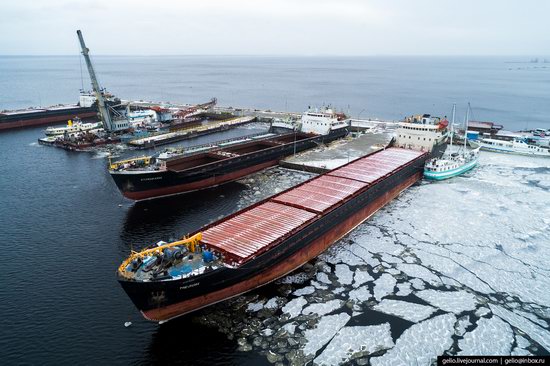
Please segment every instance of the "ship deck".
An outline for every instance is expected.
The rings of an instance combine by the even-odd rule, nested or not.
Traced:
[[[238,266],[260,255],[322,216],[356,196],[403,167],[412,163],[425,153],[417,151],[398,148],[389,148],[358,159],[329,172],[311,179],[297,186],[236,213],[219,222],[207,226],[202,233],[202,243],[224,254],[230,263]]]
[[[167,170],[175,172],[180,172],[220,161],[229,159],[252,153],[255,153],[275,147],[301,141],[315,137],[314,135],[302,133],[292,133],[260,140],[255,140],[245,143],[226,146],[201,153],[194,154],[189,156],[171,158],[166,161]]]

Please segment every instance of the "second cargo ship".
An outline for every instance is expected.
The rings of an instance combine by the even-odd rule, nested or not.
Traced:
[[[301,131],[258,139],[189,155],[185,155],[170,157],[147,157],[127,160],[111,164],[109,171],[118,188],[125,197],[135,200],[143,200],[190,192],[215,186],[239,179],[245,176],[277,164],[279,160],[287,156],[316,146],[320,143],[327,143],[345,136],[348,132],[348,123],[331,110],[325,110],[321,112],[306,112],[302,118]]]

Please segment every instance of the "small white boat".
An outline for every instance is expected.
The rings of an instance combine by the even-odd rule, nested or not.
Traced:
[[[466,150],[467,136],[465,135],[463,148],[462,152],[453,153],[452,150],[453,130],[456,106],[453,104],[453,109],[451,127],[451,132],[449,154],[445,154],[442,158],[436,158],[432,159],[425,164],[424,171],[424,178],[432,180],[442,180],[454,177],[462,174],[474,168],[477,164],[480,147],[474,149],[469,151]],[[464,130],[467,131],[467,127],[468,123],[470,106],[468,105],[466,121]]]
[[[46,136],[52,136],[63,135],[66,133],[70,134],[98,129],[102,128],[103,126],[101,122],[91,123],[82,123],[80,119],[75,119],[75,121],[69,120],[67,126],[63,127],[48,127],[45,132]]]
[[[506,141],[495,139],[486,138],[482,139],[478,142],[482,150],[500,153],[524,155],[525,156],[533,156],[550,157],[550,148],[537,145],[532,145],[525,142],[519,139],[515,139],[511,141]]]

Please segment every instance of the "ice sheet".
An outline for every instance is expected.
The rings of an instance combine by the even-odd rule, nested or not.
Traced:
[[[452,312],[458,314],[464,311],[472,310],[476,309],[477,301],[474,295],[465,291],[447,291],[425,290],[415,293],[415,295],[433,305],[447,312]]]
[[[374,296],[377,300],[381,300],[384,297],[392,293],[396,284],[396,281],[394,277],[384,272],[375,282],[374,291]]]
[[[396,300],[385,299],[373,307],[374,310],[393,315],[404,319],[413,322],[418,322],[427,318],[437,310],[431,306],[427,306],[404,301]]]
[[[292,300],[287,303],[282,309],[282,311],[290,316],[290,318],[293,318],[301,314],[303,306],[307,304],[307,300],[303,297],[299,297]]]
[[[334,299],[336,300],[332,300],[322,303],[317,303],[311,304],[303,309],[302,312],[305,315],[312,314],[316,314],[320,316],[327,314],[341,307],[343,302],[340,300]]]
[[[316,352],[332,339],[337,332],[349,321],[350,315],[343,313],[339,313],[341,314],[329,315],[321,318],[315,329],[309,329],[304,332],[304,336],[306,340],[306,343],[303,349],[304,355],[315,355]]]
[[[437,356],[440,355],[452,345],[453,341],[451,337],[454,333],[454,325],[456,321],[456,317],[452,314],[444,314],[413,325],[409,328],[399,337],[395,343],[395,347],[391,349],[382,356],[371,358],[371,365],[375,366],[390,365],[429,365],[435,362]]]
[[[366,355],[390,348],[394,345],[391,335],[389,322],[384,324],[371,326],[363,326],[345,327],[340,330],[321,354],[313,361],[317,365],[324,366],[345,364],[350,360],[351,356],[359,354]]]
[[[471,332],[465,334],[463,339],[459,340],[458,344],[461,351],[457,354],[462,355],[482,356],[485,355],[509,355],[514,338],[512,330],[510,326],[499,318],[494,316],[490,318],[481,318],[477,323],[477,327]]]

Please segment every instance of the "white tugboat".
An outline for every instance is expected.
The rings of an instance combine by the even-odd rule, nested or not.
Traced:
[[[101,129],[103,126],[101,122],[89,123],[83,123],[79,118],[75,118],[74,121],[70,120],[68,121],[67,126],[61,127],[48,127],[45,132],[46,136],[53,136],[64,135],[65,133],[70,134],[98,129]]]
[[[464,144],[462,152],[456,153],[452,152],[453,130],[455,115],[456,105],[453,105],[451,128],[450,146],[449,153],[440,158],[434,158],[427,162],[424,169],[424,177],[431,180],[442,180],[454,177],[462,174],[472,169],[477,165],[480,146],[470,151],[466,151],[467,138],[465,133]],[[464,131],[467,131],[470,107],[468,104],[468,107]]]

